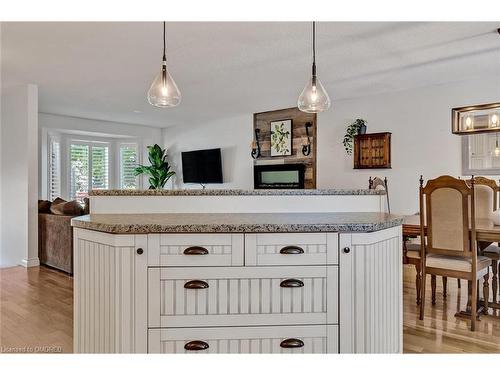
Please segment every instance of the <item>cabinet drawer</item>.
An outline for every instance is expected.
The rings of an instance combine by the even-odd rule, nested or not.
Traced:
[[[313,266],[295,267],[284,266],[282,267],[220,267],[186,268],[149,268],[148,273],[148,322],[150,328],[217,326],[237,326],[299,324],[336,324],[338,320],[338,266]]]
[[[150,234],[148,237],[148,265],[153,266],[177,267],[182,266],[192,267],[199,266],[242,266],[244,255],[244,238],[243,234]]]
[[[323,265],[327,264],[334,265],[338,264],[338,233],[268,233],[264,234],[245,234],[245,265],[249,266],[272,265]]]
[[[311,325],[309,326],[281,326],[259,327],[233,327],[152,329],[148,329],[148,353],[194,353],[198,354],[218,353],[222,354],[233,353],[285,353],[289,354],[296,353],[338,353],[338,325]]]

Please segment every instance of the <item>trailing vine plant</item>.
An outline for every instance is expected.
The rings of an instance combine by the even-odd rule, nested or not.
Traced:
[[[357,119],[346,128],[346,132],[343,139],[343,144],[347,155],[351,155],[353,151],[353,140],[355,135],[358,134],[360,129],[364,126],[366,127],[366,121],[362,119]]]

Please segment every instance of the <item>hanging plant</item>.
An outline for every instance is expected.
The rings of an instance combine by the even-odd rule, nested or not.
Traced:
[[[157,143],[153,146],[149,146],[147,147],[149,154],[148,158],[151,165],[149,166],[140,165],[135,168],[134,172],[135,176],[142,174],[150,175],[149,182],[150,184],[149,189],[158,189],[163,188],[166,183],[175,173],[174,171],[170,171],[170,166],[167,160],[167,156],[166,149],[162,149]]]
[[[353,151],[353,139],[356,134],[365,134],[367,126],[366,127],[367,121],[362,119],[357,119],[347,127],[346,132],[343,139],[343,144],[347,155],[351,155]]]

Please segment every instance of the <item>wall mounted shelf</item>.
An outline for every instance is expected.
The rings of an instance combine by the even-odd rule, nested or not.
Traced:
[[[377,133],[358,135],[354,136],[354,169],[368,169],[391,168],[391,133],[387,132]]]

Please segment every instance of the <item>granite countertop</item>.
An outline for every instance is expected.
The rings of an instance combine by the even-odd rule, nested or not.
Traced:
[[[371,212],[337,212],[333,213],[208,213],[202,213],[188,214],[184,213],[166,214],[94,214],[73,218],[71,222],[72,226],[96,231],[118,234],[171,233],[212,233],[216,232],[225,233],[239,233],[246,232],[250,233],[269,232],[371,232],[401,225],[404,218],[399,216],[385,213]]]
[[[190,189],[168,190],[92,190],[89,195],[92,196],[232,196],[287,195],[385,195],[385,190],[363,189],[258,189],[252,190],[230,189]]]

